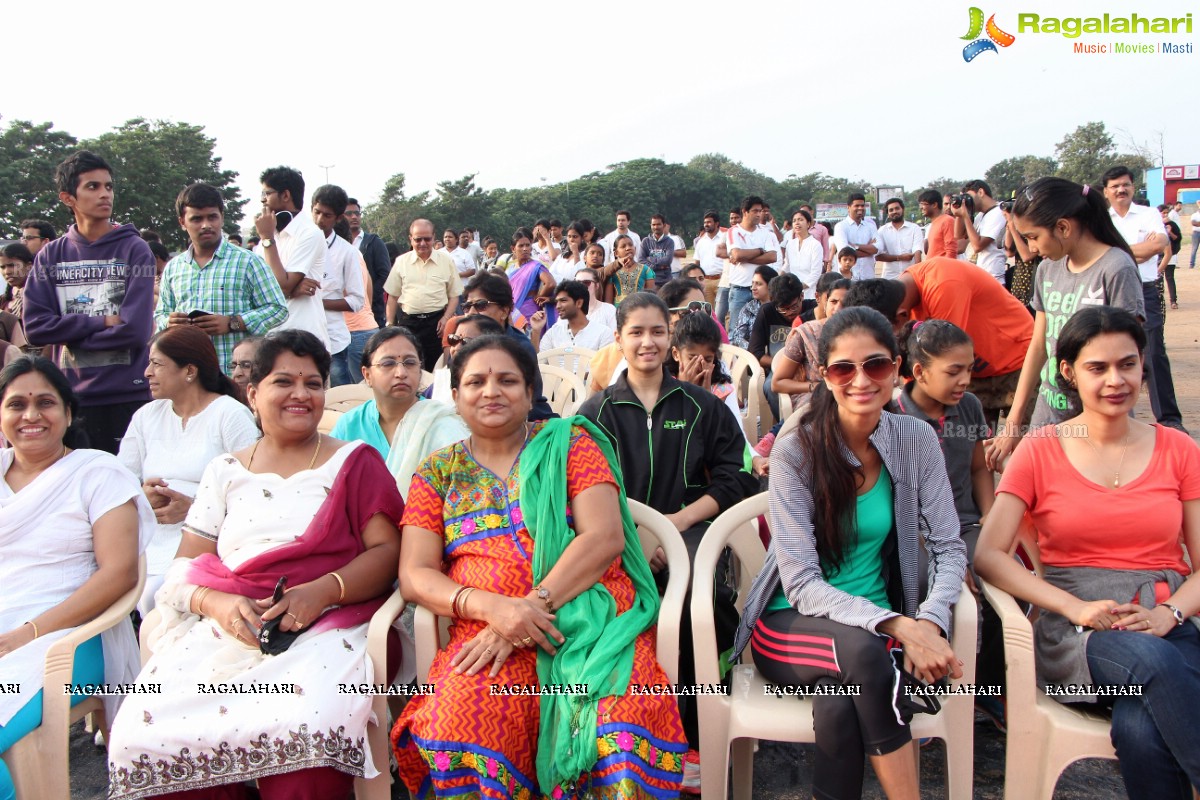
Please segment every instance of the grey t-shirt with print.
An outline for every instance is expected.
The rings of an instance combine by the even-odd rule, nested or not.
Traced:
[[[1066,258],[1056,260],[1043,260],[1037,270],[1031,304],[1034,310],[1044,312],[1046,320],[1045,344],[1048,360],[1043,368],[1031,427],[1060,423],[1078,414],[1079,410],[1064,391],[1056,357],[1057,342],[1063,326],[1081,307],[1105,305],[1125,309],[1144,320],[1145,314],[1142,287],[1136,264],[1124,250],[1113,247],[1088,268],[1076,273],[1067,268]]]

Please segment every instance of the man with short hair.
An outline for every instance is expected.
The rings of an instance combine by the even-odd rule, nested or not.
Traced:
[[[366,264],[372,286],[371,309],[378,325],[383,326],[386,320],[386,304],[383,286],[391,270],[392,262],[385,243],[378,235],[366,232],[361,228],[362,218],[361,204],[354,198],[348,198],[345,217],[350,229],[352,243],[360,250]]]
[[[474,237],[475,229],[468,227],[459,232],[459,247],[467,251],[471,256],[474,261],[476,269],[481,266],[486,256],[483,249]]]
[[[925,235],[926,257],[931,258],[938,257],[957,258],[958,252],[954,218],[943,211],[943,197],[935,189],[929,189],[922,192],[918,199],[921,212],[929,222]]]
[[[1177,200],[1170,208],[1167,213],[1170,220],[1178,226],[1182,226],[1181,215],[1183,207],[1183,203]]]
[[[590,305],[590,294],[587,286],[576,280],[565,280],[556,287],[554,301],[558,319],[550,328],[546,330],[546,313],[542,309],[533,314],[531,320],[531,342],[541,352],[559,348],[576,347],[596,351],[614,341],[614,331],[602,323],[590,320],[588,316]],[[573,365],[565,367],[573,369]]]
[[[1133,175],[1129,167],[1117,166],[1105,172],[1101,178],[1104,196],[1108,201],[1110,218],[1132,251],[1142,283],[1145,319],[1144,326],[1147,339],[1144,361],[1152,411],[1157,421],[1166,426],[1183,429],[1181,414],[1177,404],[1170,364],[1165,345],[1162,274],[1159,268],[1160,255],[1168,242],[1161,214],[1154,209],[1133,203],[1134,190]]]
[[[323,235],[303,209],[305,183],[300,172],[285,166],[266,169],[261,175],[263,211],[255,220],[256,229],[261,237],[260,247],[263,259],[274,273],[287,300],[288,316],[277,328],[306,330],[317,336],[328,350],[330,345],[326,316],[319,292],[325,269],[327,244]]]
[[[675,242],[667,233],[665,216],[657,213],[651,216],[650,224],[651,234],[642,240],[637,248],[635,258],[638,263],[649,265],[654,272],[655,286],[662,286],[671,279],[671,266],[674,258]]]
[[[683,267],[683,260],[687,255],[687,250],[686,245],[682,237],[673,233],[672,232],[670,223],[664,219],[664,227],[667,235],[671,238],[674,243],[675,248],[671,265],[671,272],[673,278],[678,276]]]
[[[629,228],[631,216],[627,210],[618,210],[615,215],[616,229],[602,238],[600,242],[605,249],[605,262],[610,263],[613,259],[613,244],[616,238],[621,235],[627,235],[631,238],[635,253],[637,252],[641,242],[641,237]]]
[[[976,255],[976,265],[995,278],[999,283],[1004,284],[1007,267],[1007,257],[1003,246],[1007,221],[998,203],[993,199],[990,187],[985,181],[976,179],[968,182],[961,191],[973,198],[976,213],[972,219],[966,203],[961,201],[957,206],[952,205],[953,213],[957,219],[956,236],[961,232]]]
[[[224,198],[219,190],[209,184],[195,183],[183,188],[176,200],[176,213],[180,227],[187,233],[190,243],[188,249],[168,261],[161,278],[159,296],[154,316],[156,330],[175,325],[192,325],[212,338],[222,372],[232,374],[233,352],[239,342],[249,335],[263,335],[287,319],[287,303],[272,271],[258,255],[222,239],[224,219]]]
[[[234,232],[236,233],[230,233],[226,235],[226,240],[230,243],[240,248],[243,247],[243,240],[241,234]]]
[[[885,264],[882,277],[890,279],[896,277],[920,258],[924,245],[923,232],[916,224],[905,219],[903,200],[893,197],[885,202],[886,223],[878,229],[875,242],[877,250],[876,260]]]
[[[720,228],[718,215],[715,210],[709,210],[704,216],[701,232],[694,242],[694,259],[704,271],[704,293],[708,302],[715,305],[718,287],[725,269],[725,260],[727,256],[726,238]]]
[[[730,281],[729,292],[729,320],[737,321],[743,306],[752,298],[751,285],[755,268],[759,266],[777,264],[777,241],[769,228],[762,227],[761,220],[763,201],[761,197],[750,195],[743,200],[741,222],[730,230],[730,244],[728,248]]]
[[[103,158],[86,150],[74,153],[55,168],[55,182],[60,201],[70,209],[76,219],[64,236],[45,244],[37,254],[23,291],[25,334],[34,346],[54,345],[56,360],[80,401],[83,428],[92,447],[115,454],[134,412],[151,398],[145,374],[148,362],[148,341],[153,329],[154,257],[132,224],[113,226],[114,179],[111,167]]]
[[[460,279],[464,281],[474,275],[476,271],[476,267],[474,259],[467,250],[459,246],[460,239],[458,231],[452,228],[446,228],[443,233],[444,252],[448,255],[455,264],[459,274]]]
[[[327,251],[320,293],[330,339],[331,363],[330,386],[339,386],[360,381],[359,364],[352,364],[349,359],[351,336],[344,314],[357,312],[366,304],[366,290],[361,269],[361,254],[349,241],[338,234],[338,223],[343,220],[348,201],[347,193],[339,186],[326,185],[318,188],[313,194],[311,208],[313,221],[324,236]],[[342,231],[349,233],[348,226],[340,226]]]
[[[841,220],[835,225],[832,238],[833,248],[839,252],[849,246],[855,250],[856,260],[850,277],[856,281],[875,277],[875,256],[877,249],[874,243],[877,231],[874,221],[866,218],[866,205],[865,196],[861,193],[856,192],[849,195],[847,217]]]
[[[20,240],[34,256],[49,242],[57,238],[56,232],[52,224],[45,220],[35,218],[23,220],[19,226],[22,232]]]
[[[422,218],[413,221],[409,230],[410,243],[413,249],[397,258],[384,287],[388,295],[386,307],[386,321],[388,325],[399,324],[410,329],[421,343],[425,371],[431,372],[441,354],[441,338],[444,327],[455,311],[458,299],[463,293],[463,285],[454,262],[444,251],[434,250],[434,227],[431,221]]]

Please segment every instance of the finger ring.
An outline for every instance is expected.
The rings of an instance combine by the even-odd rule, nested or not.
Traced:
[[[523,644],[527,645],[527,646],[532,644],[533,642],[533,638],[531,637],[526,637],[521,640]]]
[[[289,616],[296,620],[298,623],[299,621],[297,616],[291,612],[285,612],[285,616]]]
[[[519,648],[521,645],[521,641],[516,641],[518,642],[513,642],[511,643],[513,648]]]
[[[491,648],[490,647],[485,649],[484,653],[485,655],[489,655],[493,652]]]

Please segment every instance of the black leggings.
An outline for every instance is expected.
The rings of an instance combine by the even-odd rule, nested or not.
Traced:
[[[813,795],[821,800],[861,798],[864,772],[864,755],[887,755],[912,741],[910,731],[897,709],[898,673],[889,651],[888,638],[822,618],[806,617],[791,609],[764,613],[757,623],[750,642],[756,667],[766,680],[779,685],[812,685],[818,682],[860,686],[859,696],[820,695],[812,697],[817,756],[815,761]]]

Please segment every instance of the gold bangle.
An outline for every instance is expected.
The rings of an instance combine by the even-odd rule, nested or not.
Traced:
[[[451,616],[456,619],[460,618],[458,606],[459,606],[460,595],[468,588],[465,586],[459,586],[452,598],[451,603]]]
[[[344,581],[337,571],[329,572],[328,574],[334,577],[339,585],[339,596],[336,602],[341,603],[345,596],[345,586]]]
[[[203,602],[211,588],[207,586],[203,586],[196,590],[195,598],[195,610],[198,616],[205,616],[203,609]]]
[[[466,615],[465,603],[470,594],[475,590],[475,587],[467,587],[459,599],[458,608],[458,615],[460,619],[469,619]]]
[[[36,623],[30,620],[25,623],[33,628],[35,636],[33,637],[36,639],[40,637],[40,634],[37,627]]]

